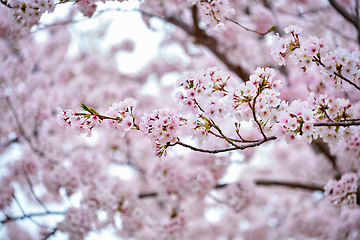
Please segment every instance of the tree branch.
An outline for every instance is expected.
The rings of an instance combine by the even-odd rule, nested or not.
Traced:
[[[45,156],[44,155],[44,153],[38,149],[33,145],[31,140],[27,135],[24,130],[20,121],[17,113],[15,108],[12,103],[9,96],[6,96],[6,100],[10,110],[12,113],[15,119],[16,124],[19,129],[20,135],[25,139],[29,146],[31,150],[41,157]]]
[[[46,235],[45,236],[43,240],[46,240],[50,237],[56,233],[57,229],[56,227],[53,231]]]
[[[33,196],[43,208],[46,211],[44,212],[49,212],[48,208],[46,206],[42,200],[36,196],[36,195],[33,189],[33,185],[28,176],[26,172],[25,171],[24,169],[24,173],[26,178],[31,192]]]
[[[352,15],[345,9],[339,4],[338,4],[336,0],[329,0],[330,3],[334,9],[344,17],[344,18],[350,22],[358,29],[359,24],[355,16]]]
[[[335,172],[335,179],[339,180],[341,177],[341,173],[336,163],[337,161],[337,160],[336,156],[331,155],[330,150],[328,144],[327,144],[320,139],[321,140],[317,139],[313,141],[312,140],[311,146],[314,151],[318,154],[321,153],[325,155],[326,157],[331,163]]]
[[[311,191],[320,191],[324,192],[324,186],[302,183],[287,181],[266,180],[263,180],[259,179],[254,181],[256,185],[263,186],[280,186],[294,188],[298,188]],[[157,192],[149,192],[147,193],[140,193],[138,197],[141,198],[155,197],[159,196]],[[224,183],[226,184],[218,184],[212,188],[216,189],[220,189],[225,187],[230,184]]]
[[[347,82],[351,85],[355,87],[356,89],[360,91],[360,87],[358,86],[354,83],[348,79],[346,78],[342,75],[336,72],[334,72],[335,75],[343,80]]]
[[[5,6],[11,9],[12,7],[7,3],[8,2],[4,0],[0,0],[1,3]]]
[[[264,180],[255,180],[255,182],[257,185],[270,186],[281,186],[295,188],[300,188],[305,190],[316,191],[324,191],[324,187],[322,186],[314,185],[310,184],[306,184],[295,182],[282,181]]]
[[[51,212],[36,213],[24,214],[23,216],[15,217],[8,217],[7,215],[7,218],[1,221],[0,222],[2,224],[12,221],[21,220],[26,218],[39,217],[50,215],[61,215],[66,213],[64,212],[59,212],[55,211],[53,212],[49,211]]]
[[[170,146],[180,145],[182,146],[191,149],[191,150],[201,152],[215,154],[219,153],[232,151],[237,150],[243,150],[248,148],[255,147],[259,146],[266,142],[278,139],[274,136],[270,136],[272,137],[267,137],[267,138],[254,143],[242,145],[240,145],[236,147],[226,148],[225,149],[211,150],[203,149],[192,146],[182,142],[178,139],[178,141],[174,143],[167,145]]]
[[[222,61],[229,69],[230,70],[237,74],[244,82],[248,81],[250,75],[244,68],[240,66],[236,66],[229,61],[226,56],[226,55],[218,51],[217,46],[218,42],[217,41],[214,37],[210,36],[207,34],[201,29],[197,27],[195,27],[195,24],[198,24],[197,20],[194,20],[198,18],[197,17],[193,17],[194,22],[194,26],[190,27],[184,23],[180,20],[173,16],[169,17],[163,17],[162,19],[167,22],[171,23],[179,27],[185,31],[188,34],[196,38],[198,43],[199,43],[205,46],[212,52],[216,55],[218,59]],[[141,12],[145,15],[147,13]],[[195,10],[193,8],[193,14]]]
[[[350,121],[346,122],[320,122],[314,123],[312,124],[316,127],[323,126],[340,126],[344,127],[351,126],[358,126],[360,125],[360,121]]]
[[[234,20],[227,17],[225,17],[225,19],[234,23],[247,31],[248,31],[261,35],[265,35],[273,31],[274,31],[275,27],[276,26],[273,26],[267,31],[263,33],[250,29],[242,25],[238,22]]]
[[[354,25],[357,30],[358,34],[358,42],[360,45],[360,21],[358,13],[358,0],[356,0],[356,15],[353,15],[350,13],[344,8],[335,0],[329,0],[330,3],[335,10],[340,14],[348,21]]]

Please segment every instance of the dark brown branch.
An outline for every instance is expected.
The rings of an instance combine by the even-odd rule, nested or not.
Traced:
[[[347,20],[350,22],[358,29],[359,24],[358,21],[355,16],[352,15],[338,3],[337,2],[336,0],[329,0],[330,3],[335,10],[339,13]]]
[[[139,196],[140,200],[142,198],[153,197],[157,197],[158,194],[155,192],[150,192],[148,193],[140,193]]]
[[[238,145],[237,145],[227,137],[225,136],[221,130],[215,123],[211,118],[209,118],[210,120],[210,124],[217,130],[221,137],[222,138],[227,142],[234,147],[238,147]]]
[[[319,122],[312,124],[316,127],[321,126],[340,126],[344,127],[353,126],[358,126],[360,125],[360,121],[349,121],[347,122]]]
[[[5,6],[11,9],[12,7],[6,2],[8,1],[0,0],[1,3]]]
[[[43,240],[46,240],[56,233],[57,229],[56,227],[54,230],[46,235],[45,236]]]
[[[171,17],[163,17],[162,19],[167,22],[171,23],[179,27],[185,31],[188,34],[196,38],[198,43],[199,43],[205,46],[219,58],[228,68],[239,76],[244,82],[248,81],[250,75],[249,74],[243,67],[234,65],[227,59],[226,55],[218,51],[217,46],[217,40],[213,37],[206,34],[202,29],[196,27],[196,31],[194,31],[194,27],[190,27],[184,23],[180,20],[173,16]],[[145,14],[147,13],[142,13]]]
[[[315,139],[317,140],[313,140],[311,144],[312,149],[318,154],[321,153],[325,155],[326,157],[331,163],[335,172],[335,179],[339,180],[340,179],[342,174],[341,173],[336,163],[337,161],[337,160],[336,156],[331,155],[330,150],[328,144],[327,144],[320,139]]]
[[[294,188],[298,188],[311,191],[324,191],[324,186],[317,185],[311,184],[300,183],[296,182],[286,181],[266,180],[263,180],[259,179],[254,181],[256,185],[263,186],[280,186]],[[140,193],[138,197],[141,198],[155,197],[159,196],[157,192],[149,192],[147,193]],[[226,184],[218,184],[213,188],[216,189],[220,189],[225,187],[230,184],[224,183]]]
[[[195,4],[192,9],[192,13],[193,23],[194,32],[196,35],[200,35],[202,31],[199,26],[198,9],[196,4]]]
[[[187,148],[192,149],[190,150],[201,152],[215,154],[219,153],[232,151],[237,150],[243,150],[248,148],[260,146],[266,142],[278,139],[274,136],[270,136],[272,137],[267,137],[267,138],[255,143],[240,145],[236,147],[227,148],[223,149],[214,150],[210,150],[198,148],[184,143],[182,142],[178,139],[178,141],[168,145],[171,146],[180,145]]]
[[[209,150],[197,148],[193,146],[189,145],[179,141],[178,141],[174,143],[169,145],[170,146],[180,145],[187,148],[192,149],[190,150],[201,152],[215,154],[219,153],[232,151],[241,149],[240,148],[240,145],[239,147],[235,147],[223,149],[215,150]]]
[[[324,191],[324,187],[322,186],[307,184],[300,183],[296,182],[280,181],[266,180],[255,180],[255,182],[257,185],[270,186],[282,186],[294,188],[299,188],[312,191]]]
[[[336,72],[334,72],[335,75],[345,81],[353,86],[360,91],[360,87],[358,86],[354,83],[348,79],[346,78],[342,75]]]
[[[11,145],[13,143],[18,142],[20,137],[18,136],[14,138],[15,139],[10,140],[2,145],[0,146],[3,147],[7,147]]]

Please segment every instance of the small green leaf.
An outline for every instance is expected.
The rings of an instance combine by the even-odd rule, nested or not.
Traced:
[[[220,129],[217,125],[213,125],[216,129],[220,131]]]
[[[90,109],[85,105],[86,104],[81,103],[81,108],[83,111],[87,111],[87,112],[91,113]]]
[[[269,33],[275,30],[275,26],[272,26],[272,28],[271,26],[267,32],[268,33]]]
[[[94,109],[93,108],[89,108],[92,114],[99,115],[99,113]]]
[[[194,87],[194,85],[193,81],[190,81],[189,87],[190,89]]]
[[[87,111],[88,112],[91,114],[99,115],[99,113],[95,110],[94,109],[89,107],[82,103],[81,102],[81,107],[83,111]]]

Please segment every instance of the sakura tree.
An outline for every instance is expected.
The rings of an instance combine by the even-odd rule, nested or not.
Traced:
[[[108,231],[123,239],[360,239],[359,177],[360,171],[360,31],[359,0],[276,0],[272,1],[228,0],[140,0],[131,11],[139,13],[148,28],[156,31],[152,20],[161,21],[166,35],[161,44],[159,56],[138,72],[130,74],[119,71],[115,60],[116,52],[132,52],[135,46],[132,41],[123,41],[106,52],[98,50],[96,43],[104,36],[105,26],[88,33],[94,48],[80,51],[70,57],[67,53],[72,39],[68,26],[78,21],[75,17],[78,11],[88,18],[106,14],[107,10],[96,11],[101,4],[97,1],[0,0],[0,57],[1,108],[0,145],[3,160],[0,191],[1,234],[9,239],[88,239],[94,232]],[[41,15],[58,10],[58,5],[70,5],[72,10],[67,19],[56,20],[52,25],[43,25]],[[141,91],[150,79],[156,79],[156,96]],[[39,43],[33,36],[38,30],[48,33],[47,41]],[[166,52],[173,45],[183,51],[181,58]],[[230,172],[239,165],[242,170],[231,182],[227,180]],[[127,168],[133,173],[130,178],[122,177],[118,166]],[[116,11],[120,14],[130,10],[123,8],[127,1],[119,1]],[[170,75],[179,76],[176,83],[168,85]],[[19,155],[15,160],[9,157],[14,148]]]

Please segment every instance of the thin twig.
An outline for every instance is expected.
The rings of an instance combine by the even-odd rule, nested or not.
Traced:
[[[180,145],[187,148],[192,149],[190,150],[201,152],[215,154],[225,152],[232,151],[240,149],[241,146],[237,147],[228,148],[216,150],[209,150],[197,148],[193,146],[183,143],[178,140],[178,141],[174,143],[169,145],[170,146]]]
[[[198,148],[184,143],[179,140],[179,138],[177,142],[169,144],[169,146],[181,145],[182,146],[191,149],[191,150],[201,152],[215,154],[219,153],[232,151],[237,150],[243,150],[248,148],[255,147],[259,146],[269,141],[278,139],[274,136],[270,136],[272,137],[267,137],[267,138],[255,143],[249,144],[240,145],[236,147],[227,148],[223,149],[214,150],[210,150]]]
[[[20,210],[24,216],[28,214],[25,213],[25,211],[22,207],[20,203],[16,197],[15,196],[14,194],[13,197],[18,206]],[[47,227],[39,223],[33,219],[31,218],[33,217],[29,217],[30,222],[31,221],[36,225],[40,227]]]
[[[31,192],[34,197],[43,208],[45,211],[46,212],[48,213],[49,211],[45,204],[37,197],[33,189],[33,185],[30,180],[26,172],[24,171],[25,176],[29,185],[30,189]]]
[[[46,235],[45,236],[43,240],[46,240],[50,237],[56,233],[57,229],[56,227],[53,231]]]
[[[210,117],[209,119],[212,125],[218,132],[221,136],[221,138],[225,139],[225,141],[229,143],[231,145],[235,147],[237,147],[239,146],[235,144],[235,143],[225,136],[221,130]]]
[[[225,17],[225,19],[234,23],[244,29],[251,32],[261,35],[265,35],[273,31],[274,31],[274,28],[276,27],[272,27],[267,31],[263,33],[250,29],[242,25],[235,20],[231,19],[227,17]]]
[[[359,24],[355,16],[352,15],[335,0],[329,0],[330,3],[337,12],[341,14],[344,18],[350,22],[358,29],[358,26]]]
[[[262,140],[246,140],[241,137],[237,131],[238,137],[239,135],[240,141],[239,139],[235,139],[233,138],[227,137],[228,139],[234,142],[245,143],[255,143],[260,141]],[[222,136],[215,133],[211,131],[208,132],[213,135],[214,135],[214,136],[219,138],[223,138]]]
[[[0,0],[1,3],[5,6],[11,9],[12,8],[8,3],[3,0]]]
[[[255,107],[256,101],[261,92],[261,90],[260,90],[255,97],[253,101],[253,105],[252,106],[250,102],[248,102],[250,108],[252,109],[254,121],[256,122],[262,135],[264,138],[265,141],[267,139],[267,137],[264,132],[261,125],[258,120],[257,120]]]
[[[335,71],[334,70],[333,74],[338,77],[350,84],[360,91],[360,87],[358,86],[350,80],[345,77],[341,74]],[[313,61],[317,63],[323,67],[326,68],[325,64],[322,62],[320,56],[313,56],[312,62]]]
[[[330,122],[334,122],[333,121],[326,111],[324,106],[321,106],[321,110],[323,111],[325,115],[328,119]]]
[[[44,153],[36,148],[32,143],[32,142],[25,132],[20,121],[17,113],[15,108],[12,103],[9,96],[6,96],[5,98],[10,109],[15,119],[15,121],[19,129],[20,133],[21,136],[25,139],[29,146],[31,150],[41,157],[45,156],[44,155]]]
[[[36,213],[24,214],[23,216],[15,217],[8,217],[0,222],[2,224],[12,221],[21,220],[26,218],[39,217],[51,215],[62,215],[66,213],[64,212],[59,212],[55,211],[53,212],[51,211],[47,213],[44,212],[40,213]]]
[[[335,75],[343,80],[347,82],[353,86],[360,91],[360,87],[358,86],[354,83],[348,79],[346,78],[342,75],[336,72],[334,72]]]

